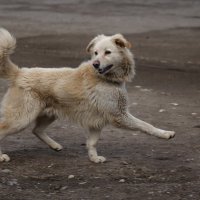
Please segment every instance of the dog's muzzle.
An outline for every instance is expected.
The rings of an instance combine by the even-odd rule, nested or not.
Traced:
[[[93,62],[93,67],[97,70],[99,74],[104,74],[108,71],[113,67],[113,64],[111,64],[101,69],[100,67],[99,69],[100,65],[100,61],[96,60]]]

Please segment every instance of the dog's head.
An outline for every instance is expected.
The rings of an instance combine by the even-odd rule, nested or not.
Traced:
[[[117,35],[110,36],[100,35],[96,37],[88,44],[87,49],[86,47],[87,52],[91,54],[93,67],[94,67],[98,75],[99,75],[110,80],[117,82],[129,81],[133,78],[134,74],[134,65],[135,67],[133,56],[131,52],[130,53],[131,44],[120,34],[115,34]]]

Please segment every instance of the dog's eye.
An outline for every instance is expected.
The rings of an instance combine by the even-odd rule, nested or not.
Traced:
[[[105,51],[105,55],[107,55],[111,54],[111,51],[107,50]]]
[[[98,52],[96,51],[93,53],[96,55],[98,55]]]

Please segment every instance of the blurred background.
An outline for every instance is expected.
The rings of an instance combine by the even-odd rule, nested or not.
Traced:
[[[200,4],[200,0],[153,0],[149,1],[137,0],[114,1],[110,0],[106,1],[98,0],[91,1],[87,0],[84,1],[80,0],[46,0],[42,1],[36,0],[32,1],[24,0],[0,0],[0,21],[1,25],[9,30],[18,38],[42,36],[59,36],[69,34],[69,37],[62,41],[61,44],[66,45],[70,45],[71,35],[77,44],[77,53],[82,50],[92,37],[98,34],[109,34],[122,33],[131,40],[136,58],[142,61],[149,60],[156,66],[155,62],[161,62],[162,65],[170,64],[172,68],[199,69],[200,64],[199,51],[199,44]],[[79,62],[86,56],[77,55]],[[48,40],[45,37],[40,40]],[[40,43],[38,37],[36,42]],[[71,64],[69,61],[63,63]],[[53,42],[49,38],[49,43]],[[66,48],[66,51],[71,50]],[[186,64],[189,66],[184,66]]]
[[[90,58],[84,50],[92,38],[99,34],[110,34],[121,33],[132,43],[132,51],[135,56],[137,74],[133,82],[127,85],[129,96],[129,110],[136,116],[161,128],[176,131],[176,136],[173,140],[165,141],[136,132],[130,132],[109,127],[104,130],[99,146],[99,152],[108,158],[108,162],[101,165],[96,165],[89,162],[85,148],[84,130],[78,126],[66,121],[57,121],[46,131],[64,146],[64,151],[55,154],[31,134],[31,128],[24,130],[21,134],[8,137],[3,144],[3,150],[10,154],[12,162],[0,164],[0,199],[5,200],[18,199],[22,200],[35,199],[77,199],[88,200],[110,199],[116,200],[121,199],[184,200],[198,200],[200,196],[200,170],[200,69],[200,0],[194,0],[97,0],[32,0],[0,0],[0,26],[6,28],[17,37],[17,49],[11,59],[21,67],[61,67],[65,66],[76,67],[83,61]],[[7,88],[6,80],[0,80],[0,96],[1,100]],[[70,174],[75,176],[72,180],[67,178]]]

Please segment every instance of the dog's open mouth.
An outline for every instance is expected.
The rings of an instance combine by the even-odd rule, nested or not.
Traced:
[[[104,74],[108,71],[113,67],[113,64],[111,64],[106,67],[102,69],[98,69],[98,71],[100,74]]]

